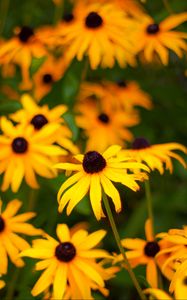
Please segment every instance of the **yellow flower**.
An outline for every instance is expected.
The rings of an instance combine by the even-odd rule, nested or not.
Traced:
[[[183,40],[187,38],[187,33],[172,30],[176,27],[187,20],[187,12],[179,14],[173,15],[168,17],[160,23],[156,23],[150,16],[146,15],[142,17],[138,26],[137,27],[137,35],[136,39],[137,45],[137,49],[140,53],[142,50],[146,60],[150,63],[154,58],[155,54],[157,54],[164,65],[167,65],[169,60],[169,49],[176,53],[177,56],[181,58],[184,50],[185,52],[187,48],[186,42]]]
[[[164,173],[164,169],[169,170],[171,174],[173,170],[173,166],[171,158],[175,158],[177,160],[186,168],[186,163],[183,158],[178,155],[177,153],[173,152],[173,150],[179,150],[185,153],[187,153],[187,151],[186,147],[178,143],[170,143],[151,145],[149,143],[145,138],[141,137],[135,139],[132,145],[132,149],[126,149],[121,151],[120,156],[129,156],[139,162],[143,162],[147,164],[151,170],[155,170],[156,169],[162,174]]]
[[[22,204],[18,199],[14,199],[8,203],[6,209],[0,213],[0,254],[1,258],[0,269],[0,274],[6,274],[8,266],[8,256],[12,262],[18,267],[22,267],[24,264],[23,260],[19,256],[19,252],[26,249],[31,246],[21,237],[17,234],[22,234],[31,236],[36,235],[41,235],[42,230],[34,228],[31,224],[25,223],[27,221],[35,216],[35,213],[29,212],[17,215],[16,214]],[[0,201],[0,206],[2,205],[2,201]]]
[[[75,56],[80,62],[86,54],[89,58],[90,64],[92,69],[96,69],[101,64],[102,67],[113,67],[116,59],[123,68],[127,62],[132,65],[135,65],[134,50],[135,49],[132,45],[132,33],[134,25],[133,21],[125,15],[123,11],[113,4],[97,3],[90,4],[79,1],[72,12],[71,17],[63,17],[67,24],[63,24],[56,29],[56,43],[59,45],[64,45],[68,47],[66,51],[68,60],[72,60]]]
[[[72,134],[70,130],[66,125],[62,115],[67,111],[67,107],[64,105],[58,105],[51,109],[46,105],[41,106],[37,105],[30,95],[25,94],[21,97],[21,101],[23,108],[10,116],[14,121],[20,123],[24,123],[27,125],[32,124],[36,132],[47,126],[51,125],[56,126],[56,131],[52,131],[51,134],[52,142],[56,142],[65,149],[75,154],[79,153],[78,152],[78,148],[71,142]],[[50,139],[50,134],[48,137],[48,142]]]
[[[45,61],[39,69],[33,76],[34,90],[34,98],[38,101],[51,91],[53,84],[60,79],[63,75],[67,67],[66,62],[63,57],[59,59],[55,58],[51,56],[48,56]]]
[[[98,264],[95,259],[99,258],[110,257],[107,251],[93,248],[102,240],[106,233],[104,230],[99,230],[89,235],[86,230],[77,230],[72,236],[67,224],[59,224],[57,227],[57,234],[59,241],[46,234],[46,239],[40,239],[33,241],[33,247],[22,252],[21,256],[26,256],[42,260],[36,264],[36,270],[45,270],[37,282],[32,290],[32,295],[36,296],[47,289],[51,285],[53,285],[53,295],[54,299],[64,299],[63,296],[69,284],[72,294],[73,292],[72,299],[92,299],[91,294],[91,289],[90,284],[86,284],[91,281],[101,287],[104,287],[104,280],[102,276],[98,271]]]
[[[126,251],[126,254],[129,261],[132,265],[132,267],[135,267],[139,265],[146,265],[146,278],[151,287],[157,288],[158,284],[157,265],[156,258],[155,258],[157,254],[161,249],[161,243],[156,241],[152,231],[152,224],[150,219],[148,219],[145,224],[145,230],[146,240],[145,240],[138,238],[130,239],[132,238],[126,238],[122,240],[122,245],[130,251]],[[123,260],[122,255],[119,255],[116,260],[117,261]]]
[[[186,259],[187,259],[187,226],[185,226],[184,229],[171,229],[166,233],[161,233],[157,235],[157,238],[160,238],[162,242],[166,245],[165,246],[159,253],[157,257],[159,258],[158,264],[163,274],[167,279],[171,281],[175,277],[175,273],[178,269],[179,268],[181,263]]]
[[[121,183],[134,191],[138,191],[139,187],[136,181],[147,179],[146,173],[137,172],[137,174],[129,174],[127,170],[130,169],[134,170],[138,169],[149,170],[145,165],[133,162],[127,157],[120,159],[117,156],[118,152],[120,151],[121,147],[117,145],[113,145],[106,150],[102,155],[96,151],[90,151],[83,155],[76,155],[75,159],[79,162],[75,164],[69,163],[61,163],[56,165],[56,168],[71,171],[75,171],[75,174],[73,175],[63,183],[58,193],[59,211],[62,212],[67,203],[67,214],[69,215],[73,209],[89,191],[92,208],[98,221],[104,215],[102,208],[102,188],[107,195],[111,198],[115,206],[116,213],[121,211],[121,202],[119,193],[112,183],[112,181]]]
[[[144,291],[145,294],[149,294],[151,297],[149,299],[151,300],[153,299],[152,296],[153,297],[155,298],[154,299],[161,300],[172,300],[172,298],[164,291],[160,289],[152,288],[148,288],[145,290]],[[178,299],[180,298],[175,298]]]
[[[30,78],[29,69],[31,65],[32,59],[33,57],[38,58],[45,56],[47,53],[43,43],[41,40],[40,33],[39,31],[35,31],[31,28],[27,26],[23,26],[22,28],[15,28],[15,35],[11,39],[7,41],[1,46],[0,53],[0,60],[4,60],[8,63],[12,62],[20,66],[22,74],[22,80],[21,89],[27,89],[31,88],[32,84]]]
[[[180,265],[176,271],[176,272],[173,277],[169,288],[169,290],[172,294],[174,291],[175,299],[185,299],[187,294],[187,252],[186,254],[186,258],[184,262]]]
[[[79,98],[78,96],[79,101],[83,102],[90,99],[95,99],[101,102],[101,105],[105,107],[109,106],[113,106],[114,108],[123,109],[127,112],[132,112],[135,106],[139,106],[143,107],[147,109],[152,109],[152,104],[151,99],[149,95],[140,89],[139,85],[133,81],[129,81],[121,80],[115,83],[108,81],[102,81],[100,84],[96,83],[92,83],[86,82],[82,83],[80,91]]]
[[[11,122],[4,117],[1,117],[1,129],[3,133],[0,137],[0,146],[1,150],[0,155],[0,174],[4,173],[2,186],[1,187],[2,191],[7,190],[10,185],[13,192],[17,192],[24,177],[28,185],[34,188],[39,188],[36,178],[35,173],[43,177],[50,178],[54,177],[57,174],[52,166],[54,158],[57,158],[61,155],[67,154],[67,152],[58,146],[52,144],[52,136],[56,131],[59,125],[53,124],[47,125],[37,133],[32,125],[27,126],[24,124],[19,124],[14,126]]]

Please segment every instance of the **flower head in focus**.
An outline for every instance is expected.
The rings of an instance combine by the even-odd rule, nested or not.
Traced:
[[[74,171],[75,173],[64,182],[60,188],[58,194],[59,210],[61,213],[67,204],[67,213],[69,216],[73,209],[89,191],[91,206],[98,221],[104,214],[102,210],[102,189],[112,200],[114,204],[116,212],[121,212],[121,202],[119,193],[111,181],[118,182],[134,191],[139,190],[139,186],[136,181],[142,181],[148,178],[147,177],[146,173],[138,171],[135,175],[132,171],[143,169],[141,170],[150,171],[143,163],[132,162],[132,159],[128,157],[118,158],[117,154],[120,152],[121,147],[117,145],[114,145],[110,147],[102,154],[96,151],[89,151],[83,155],[81,154],[75,156],[75,158],[78,163],[60,163],[55,166],[56,168],[69,171]]]
[[[152,223],[150,219],[146,219],[148,220],[145,223],[145,230],[146,240],[145,240],[138,238],[126,238],[122,240],[122,245],[127,249],[126,254],[127,257],[129,261],[133,268],[139,265],[146,265],[146,278],[151,287],[157,288],[158,286],[158,280],[157,265],[156,256],[162,248],[162,244],[156,240],[153,234],[152,229]],[[120,261],[123,260],[121,253],[116,259],[116,261]]]
[[[46,234],[46,239],[40,239],[33,241],[33,247],[22,252],[21,256],[23,256],[40,259],[40,260],[36,265],[36,270],[43,270],[42,274],[36,283],[32,290],[32,295],[36,296],[47,289],[51,285],[53,285],[53,290],[52,294],[55,299],[64,299],[65,293],[70,294],[71,299],[92,299],[91,294],[92,285],[104,288],[105,284],[104,282],[105,277],[102,272],[104,272],[103,268],[97,263],[96,259],[101,258],[110,258],[109,253],[104,250],[94,248],[103,238],[107,234],[103,229],[90,234],[84,229],[76,230],[73,235],[66,224],[59,224],[57,227],[57,234],[59,241]]]

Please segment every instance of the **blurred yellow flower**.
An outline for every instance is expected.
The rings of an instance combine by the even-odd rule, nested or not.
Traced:
[[[133,170],[141,169],[146,171],[150,171],[145,165],[136,162],[132,162],[131,158],[125,157],[121,159],[117,157],[118,152],[120,151],[121,147],[117,145],[113,145],[106,150],[102,155],[96,151],[90,151],[83,155],[81,154],[74,156],[78,163],[60,163],[55,166],[56,168],[71,171],[75,171],[75,174],[73,175],[63,183],[58,193],[59,210],[61,213],[67,204],[67,214],[69,215],[75,207],[89,191],[92,208],[98,221],[104,215],[102,208],[102,188],[107,195],[111,198],[115,206],[116,213],[121,211],[121,202],[119,192],[113,185],[112,181],[121,183],[134,191],[139,190],[139,186],[136,181],[140,181],[147,179],[147,175],[139,171],[135,174],[127,172],[129,169]]]
[[[100,272],[99,266],[96,260],[98,258],[110,258],[109,253],[104,250],[94,248],[103,238],[107,233],[103,230],[99,230],[91,234],[82,229],[78,230],[72,234],[66,224],[59,224],[57,227],[57,234],[59,241],[46,234],[46,239],[38,239],[33,242],[33,247],[22,252],[21,256],[23,256],[41,259],[41,261],[36,264],[36,270],[44,270],[43,274],[39,278],[31,292],[33,296],[36,296],[47,289],[51,285],[53,285],[53,295],[54,299],[64,299],[64,293],[67,291],[69,285],[72,299],[92,299],[91,294],[91,286],[90,281],[94,285],[104,288],[105,282],[104,284],[105,277],[102,272]]]
[[[22,234],[31,236],[38,235],[42,235],[42,230],[38,229],[29,224],[25,222],[37,215],[33,212],[27,212],[22,214],[16,215],[17,211],[18,211],[22,204],[18,199],[14,199],[7,204],[6,209],[2,212],[0,212],[0,254],[1,258],[0,269],[0,274],[6,274],[8,267],[8,256],[14,265],[15,264],[18,267],[22,267],[24,264],[23,260],[19,256],[19,252],[26,249],[31,246],[21,237],[17,234]],[[2,205],[2,201],[0,201],[0,208]]]
[[[67,60],[71,60],[75,57],[81,62],[86,54],[89,59],[91,68],[96,69],[101,64],[102,67],[113,67],[116,59],[122,68],[128,63],[135,66],[135,59],[134,55],[135,49],[132,44],[132,41],[134,22],[124,14],[123,10],[116,6],[110,3],[86,3],[83,1],[78,1],[78,2],[71,14],[64,17],[64,22],[56,28],[56,45],[63,45],[67,48],[66,52]]]
[[[85,134],[88,139],[86,145],[86,151],[93,150],[93,149],[102,152],[108,147],[114,144],[117,144],[123,146],[126,141],[133,141],[133,135],[128,128],[138,124],[139,120],[137,113],[131,112],[126,112],[120,108],[116,109],[111,105],[108,104],[106,107],[103,106],[95,100],[91,99],[81,103],[76,106],[76,110],[77,114],[76,121],[77,125],[84,130],[82,134]]]
[[[39,30],[34,31],[31,27],[24,26],[21,28],[16,28],[14,32],[15,32],[15,36],[8,40],[4,42],[0,49],[0,61],[3,59],[8,63],[12,62],[20,66],[22,74],[22,78],[21,89],[30,89],[32,86],[32,82],[30,78],[29,69],[31,65],[32,59],[33,57],[40,58],[48,54],[41,39]]]
[[[147,298],[151,300],[153,299],[152,297],[154,297],[154,299],[158,300],[172,300],[172,298],[164,291],[160,289],[152,288],[146,288],[148,289],[144,290],[144,292],[147,296],[149,293],[150,297],[151,298]],[[178,297],[177,299],[179,299]]]
[[[159,23],[155,23],[155,21],[150,16],[146,15],[142,16],[137,27],[136,37],[137,47],[138,52],[144,51],[143,52],[145,59],[149,62],[153,61],[155,54],[157,54],[163,64],[167,66],[169,59],[169,50],[172,50],[177,56],[181,58],[183,54],[183,52],[187,50],[187,43],[183,40],[187,38],[187,33],[179,31],[174,31],[173,29],[178,26],[183,22],[187,21],[187,13],[185,12],[183,13],[169,16],[164,20]]]

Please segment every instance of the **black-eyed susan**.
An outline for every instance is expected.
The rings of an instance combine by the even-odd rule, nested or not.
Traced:
[[[151,97],[145,92],[141,89],[137,82],[134,81],[120,80],[115,83],[109,82],[104,82],[103,87],[109,91],[113,96],[113,99],[115,99],[116,106],[122,107],[125,111],[131,111],[135,108],[133,107],[139,106],[149,110],[152,108],[152,104]]]
[[[51,56],[48,56],[44,63],[42,65],[37,72],[33,75],[34,91],[33,90],[34,98],[38,101],[40,101],[44,96],[50,92],[52,88],[54,83],[60,79],[63,75],[67,67],[66,62],[63,57],[61,58],[55,58]]]
[[[139,118],[137,114],[133,112],[126,112],[120,108],[116,109],[111,105],[107,105],[106,108],[102,108],[100,104],[94,100],[90,100],[77,105],[76,110],[78,114],[76,118],[76,122],[78,126],[83,129],[86,136],[88,138],[87,142],[86,151],[94,149],[102,153],[108,146],[115,144],[123,146],[125,141],[133,141],[133,135],[128,128],[138,124],[139,122]]]
[[[24,250],[30,247],[30,246],[26,240],[19,236],[19,234],[30,235],[28,236],[41,235],[43,230],[37,229],[32,225],[27,223],[28,220],[32,218],[36,215],[34,212],[28,212],[17,215],[16,214],[20,208],[22,204],[18,199],[14,199],[8,203],[5,210],[0,212],[0,254],[1,258],[0,269],[0,274],[6,274],[8,267],[8,256],[12,262],[18,267],[22,267],[24,264],[23,260],[19,256],[20,251]],[[2,206],[2,201],[0,201],[0,206]]]
[[[73,18],[73,22],[67,22],[61,27],[57,28],[56,33],[57,37],[55,42],[59,45],[64,45],[67,49],[67,57],[68,61],[73,59],[75,56],[80,62],[86,54],[89,58],[91,69],[95,69],[100,65],[103,67],[113,67],[116,59],[123,68],[128,63],[134,66],[135,62],[134,52],[135,48],[132,44],[133,39],[132,39],[134,23],[131,19],[127,17],[121,9],[115,5],[110,3],[86,3],[83,1],[78,1],[71,15]]]
[[[120,268],[116,266],[109,266],[107,265],[111,264],[111,259],[105,259],[95,264],[95,267],[97,271],[102,277],[104,281],[107,281],[114,277],[116,273],[120,270]],[[64,299],[73,299],[71,300],[78,299],[82,299],[82,294],[79,288],[79,286],[77,286],[77,282],[74,281],[71,285],[67,284],[66,290],[64,294]],[[95,282],[89,278],[85,278],[85,282],[89,288],[89,289],[94,291],[95,292],[99,291],[102,295],[106,297],[109,296],[110,291],[106,287],[102,287]],[[45,295],[43,299],[47,300],[52,299],[50,300],[54,299],[54,296],[50,286],[44,293]],[[94,299],[92,296],[89,300]]]
[[[21,27],[23,28],[16,28],[14,32],[15,36],[3,43],[0,50],[0,61],[3,59],[8,63],[12,62],[20,66],[22,74],[22,81],[21,88],[26,89],[31,88],[32,84],[30,77],[29,70],[33,57],[38,58],[45,56],[47,52],[41,39],[40,34],[38,30],[34,30],[30,27],[26,26]]]
[[[130,251],[126,251],[126,255],[128,259],[132,266],[133,267],[135,267],[139,265],[146,265],[146,278],[151,287],[156,288],[158,287],[157,263],[155,258],[158,253],[161,249],[161,243],[156,241],[152,231],[152,224],[150,219],[146,219],[148,220],[145,223],[145,230],[146,240],[145,240],[138,238],[126,238],[121,241],[124,248],[128,249]],[[116,261],[118,261],[122,260],[122,255],[119,255],[119,256]]]
[[[157,170],[162,174],[163,174],[165,169],[170,171],[171,174],[173,170],[172,158],[175,158],[177,160],[186,168],[186,163],[184,159],[172,150],[178,150],[184,152],[182,153],[187,153],[187,151],[186,147],[178,143],[171,143],[159,144],[151,145],[146,139],[142,137],[137,137],[132,144],[132,149],[126,149],[121,151],[120,156],[131,156],[132,159],[134,159],[139,162],[143,162],[147,164],[151,170]]]
[[[179,266],[176,271],[176,272],[173,277],[169,288],[170,293],[174,293],[175,297],[175,299],[185,299],[187,294],[187,252],[186,254],[185,260],[183,263],[179,264]],[[180,261],[180,258],[179,259]]]
[[[163,233],[159,233],[156,238],[160,238],[163,244],[164,242],[165,246],[158,254],[159,262],[158,260],[159,267],[166,278],[171,281],[174,278],[179,276],[175,276],[176,272],[182,262],[186,259],[187,259],[187,228],[186,226],[182,229],[171,229],[167,232]]]
[[[72,132],[67,126],[63,117],[63,114],[67,111],[67,107],[64,105],[60,105],[53,107],[55,108],[50,109],[48,105],[41,106],[37,104],[31,96],[25,93],[20,100],[24,109],[19,110],[15,113],[10,116],[15,122],[29,125],[31,124],[36,132],[39,132],[43,127],[43,129],[47,126],[51,125],[56,126],[56,131],[51,131],[51,136],[52,142],[56,142],[61,146],[74,154],[78,154],[78,149],[71,140],[72,136]],[[50,141],[50,133],[47,140]]]
[[[137,35],[136,39],[137,45],[137,49],[139,52],[143,52],[146,61],[150,62],[154,60],[155,54],[160,58],[161,62],[165,65],[167,65],[169,60],[169,49],[176,53],[177,56],[181,58],[185,50],[186,52],[187,46],[185,40],[183,40],[187,38],[187,33],[173,30],[176,27],[187,20],[187,14],[185,11],[184,13],[172,15],[168,17],[164,20],[159,23],[156,23],[153,18],[147,15],[141,17],[139,25],[137,27]]]
[[[46,290],[51,285],[53,285],[53,295],[54,299],[64,299],[64,295],[69,285],[72,293],[72,299],[92,299],[91,294],[91,285],[86,283],[92,282],[95,283],[99,286],[104,287],[104,279],[98,269],[98,264],[96,260],[98,258],[110,257],[109,253],[103,250],[94,248],[103,238],[107,233],[103,230],[99,230],[89,235],[86,230],[77,230],[72,236],[67,225],[65,224],[59,224],[57,227],[57,234],[59,241],[48,235],[46,235],[46,239],[40,239],[33,241],[33,247],[22,252],[21,256],[25,256],[34,258],[41,259],[36,265],[36,270],[44,270],[43,274],[39,278],[32,290],[32,295],[36,296]]]
[[[52,144],[55,139],[52,141],[52,135],[55,133],[59,126],[55,124],[50,124],[44,128],[37,132],[32,125],[19,124],[14,126],[11,121],[4,117],[1,117],[1,129],[3,134],[0,137],[0,146],[1,150],[0,157],[0,174],[4,173],[1,189],[3,191],[7,190],[10,185],[13,192],[17,192],[23,179],[24,178],[28,185],[34,188],[38,188],[39,186],[36,179],[35,173],[43,177],[50,178],[55,177],[56,173],[52,165],[60,155],[67,155],[66,151],[58,146]]]
[[[82,154],[74,156],[78,163],[61,163],[56,165],[56,168],[76,172],[72,176],[63,183],[58,193],[59,211],[62,212],[65,206],[68,204],[67,209],[67,214],[69,215],[73,209],[89,191],[92,208],[97,219],[99,220],[104,214],[102,210],[102,188],[107,195],[111,198],[114,204],[116,212],[121,212],[121,202],[119,193],[112,183],[112,182],[119,182],[134,191],[138,191],[139,187],[136,181],[147,179],[147,175],[142,172],[138,172],[135,174],[127,172],[129,169],[134,170],[140,169],[148,171],[149,170],[145,165],[134,162],[127,157],[120,159],[117,156],[118,152],[120,151],[121,147],[117,145],[113,145],[106,150],[103,154],[92,150],[83,155]]]
[[[81,85],[80,92],[78,98],[80,102],[84,102],[85,100],[94,99],[100,102],[101,107],[113,106],[114,108],[123,109],[127,112],[131,112],[134,111],[136,106],[140,106],[150,110],[152,107],[151,97],[139,87],[138,83],[134,81],[120,80],[116,82],[107,81],[103,81],[99,83],[83,82]]]

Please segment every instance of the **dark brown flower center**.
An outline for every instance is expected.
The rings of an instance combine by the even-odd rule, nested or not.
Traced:
[[[43,75],[42,79],[43,83],[47,84],[51,84],[53,82],[53,78],[51,74],[47,73]]]
[[[38,130],[42,128],[42,127],[48,123],[48,122],[47,118],[43,115],[41,114],[37,114],[39,115],[35,115],[32,119],[30,123],[34,126],[34,128]]]
[[[70,262],[74,258],[76,254],[76,250],[73,244],[69,242],[63,242],[65,243],[60,243],[56,248],[55,252],[55,256],[56,256],[58,260],[65,262]]]
[[[2,232],[3,231],[5,227],[5,223],[4,219],[0,216],[0,232]]]
[[[97,28],[101,26],[103,22],[103,21],[100,15],[96,12],[90,12],[86,18],[85,23],[86,27],[94,29],[95,28]]]
[[[150,242],[147,242],[146,247],[145,245],[144,251],[145,255],[149,257],[155,257],[156,254],[160,251],[160,247],[158,243],[154,241]]]
[[[18,137],[14,139],[12,143],[12,148],[15,153],[23,154],[24,153],[28,150],[28,143],[26,139],[22,137]]]
[[[30,38],[30,37],[34,35],[34,33],[33,29],[27,26],[23,26],[21,29],[21,30],[18,35],[19,38],[21,42],[26,43]]]
[[[138,137],[140,138],[136,138],[133,143],[132,145],[132,149],[136,149],[135,150],[147,148],[150,146],[149,142],[144,138],[142,137]]]
[[[184,284],[182,285],[187,285],[187,277],[186,275],[183,279],[182,283]]]
[[[106,166],[106,161],[102,155],[95,151],[88,151],[84,156],[83,163],[83,167],[86,173],[91,173],[89,174],[97,173],[103,170]]]
[[[121,80],[117,82],[117,85],[122,88],[128,87],[127,86],[127,82],[125,80]]]
[[[148,34],[157,34],[155,33],[159,32],[160,29],[158,24],[154,23],[156,24],[151,24],[147,26],[146,30]]]
[[[74,15],[71,13],[67,13],[69,14],[65,14],[63,17],[63,20],[68,23],[72,21],[74,19]]]
[[[98,117],[99,121],[101,121],[103,123],[108,124],[110,121],[110,119],[108,115],[104,113],[101,113]]]

